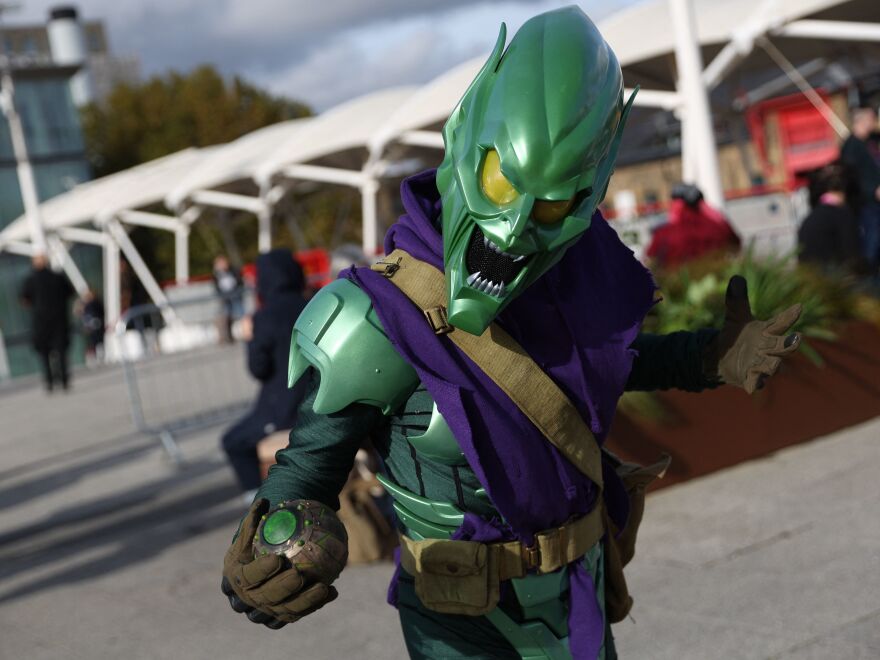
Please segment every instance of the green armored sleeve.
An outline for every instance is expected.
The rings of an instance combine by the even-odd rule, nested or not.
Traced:
[[[385,419],[378,407],[362,404],[353,404],[338,412],[326,415],[315,413],[313,408],[320,386],[318,373],[310,369],[302,377],[308,381],[307,393],[300,406],[296,422],[291,432],[289,446],[276,454],[276,464],[270,468],[268,478],[259,489],[257,497],[268,499],[272,505],[291,499],[310,499],[319,501],[337,510],[339,506],[338,495],[347,480],[355,455],[367,437],[384,423]]]
[[[289,382],[291,387],[311,366],[320,373],[320,385],[312,408],[317,414],[338,412],[354,402],[378,407],[386,416],[400,406],[417,387],[419,380],[415,371],[394,349],[384,332],[369,297],[353,283],[340,278],[322,289],[308,304],[296,322],[291,339]]]
[[[300,315],[292,332],[288,382],[291,387],[301,379],[308,379],[307,393],[299,409],[288,447],[276,453],[276,463],[258,494],[274,504],[287,499],[314,499],[338,509],[338,494],[346,481],[356,453],[370,435],[384,424],[388,415],[406,401],[419,384],[416,372],[396,352],[384,332],[368,296],[349,280],[337,280],[317,293]]]

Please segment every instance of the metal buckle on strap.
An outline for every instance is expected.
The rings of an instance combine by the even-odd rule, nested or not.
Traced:
[[[529,570],[537,570],[541,564],[541,554],[537,542],[529,547],[521,543],[521,555],[524,567],[524,574]]]
[[[567,544],[571,524],[567,524],[557,528],[537,533],[531,546],[522,545],[521,555],[525,572],[529,570],[535,570],[539,574],[553,571],[576,559],[578,557],[568,556],[566,544]]]
[[[447,334],[453,330],[453,326],[448,323],[446,309],[442,306],[437,306],[423,310],[424,314],[435,334],[440,335]]]
[[[401,268],[400,264],[403,258],[398,258],[395,262],[380,261],[370,266],[371,270],[378,272],[386,278],[390,278]]]

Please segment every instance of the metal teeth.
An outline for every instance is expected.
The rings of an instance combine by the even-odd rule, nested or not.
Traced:
[[[504,282],[498,283],[494,282],[486,278],[481,277],[479,270],[467,277],[467,285],[478,291],[497,297],[503,297],[506,290],[506,286]]]
[[[484,235],[484,247],[496,253],[511,259],[515,261],[519,261],[524,257],[521,255],[516,255],[508,253],[504,251],[497,245],[489,239]]]

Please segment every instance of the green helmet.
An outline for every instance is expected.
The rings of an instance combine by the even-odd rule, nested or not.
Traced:
[[[502,25],[494,50],[444,126],[445,157],[437,172],[437,186],[442,198],[442,223],[449,323],[469,333],[481,334],[508,303],[556,263],[589,227],[593,213],[605,195],[626,117],[633,99],[624,106],[622,76],[617,58],[588,17],[578,7],[572,6],[535,16],[522,26],[505,52],[506,27]]]

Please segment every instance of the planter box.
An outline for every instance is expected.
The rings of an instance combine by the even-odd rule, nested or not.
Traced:
[[[698,394],[674,391],[656,393],[669,416],[663,421],[636,419],[618,412],[608,439],[609,448],[626,460],[644,463],[653,462],[662,451],[670,454],[673,460],[667,476],[655,484],[662,487],[769,454],[780,449],[837,431],[880,415],[880,331],[869,323],[852,323],[842,328],[837,342],[808,340],[826,362],[819,368],[797,353],[785,360],[779,372],[767,382],[766,388],[751,396],[738,388],[724,387]]]

